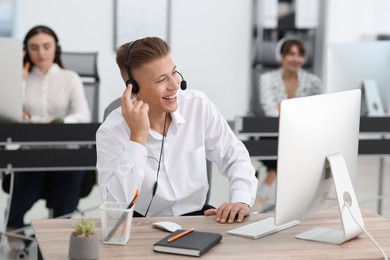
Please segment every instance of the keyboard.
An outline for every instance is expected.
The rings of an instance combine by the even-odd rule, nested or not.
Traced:
[[[265,219],[252,223],[227,231],[228,234],[240,236],[249,238],[256,239],[275,233],[294,226],[299,224],[301,222],[297,220],[296,220],[277,226],[275,224],[274,217],[270,217]]]

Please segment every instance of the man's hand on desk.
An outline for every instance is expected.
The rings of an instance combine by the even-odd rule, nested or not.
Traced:
[[[205,211],[203,215],[208,216],[216,215],[216,221],[220,223],[233,223],[235,219],[239,224],[243,221],[244,217],[249,215],[250,213],[250,208],[247,204],[238,202],[236,203],[224,203],[219,207],[216,209],[210,209]]]

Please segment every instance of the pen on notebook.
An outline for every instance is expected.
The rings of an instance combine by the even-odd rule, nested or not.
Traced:
[[[168,241],[168,242],[172,242],[190,233],[195,229],[192,228],[187,230],[186,230],[174,236],[169,238]]]

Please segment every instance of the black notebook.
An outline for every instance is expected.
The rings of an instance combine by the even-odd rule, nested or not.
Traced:
[[[166,253],[178,254],[185,255],[196,256],[200,256],[206,252],[221,241],[222,235],[218,233],[204,232],[198,231],[194,231],[179,238],[171,242],[168,242],[168,239],[186,230],[177,230],[154,244],[154,251]]]

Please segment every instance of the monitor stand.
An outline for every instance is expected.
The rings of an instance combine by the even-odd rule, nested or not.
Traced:
[[[296,238],[301,239],[314,241],[333,244],[341,244],[363,233],[362,227],[364,227],[364,223],[352,184],[344,158],[341,154],[334,154],[332,155],[328,155],[327,158],[333,178],[335,186],[338,205],[343,229],[341,230],[319,227],[302,233],[295,236]]]
[[[385,114],[381,99],[379,94],[378,87],[375,80],[366,80],[363,82],[363,86],[362,93],[365,99],[367,107],[368,112],[368,116],[375,117],[380,117],[385,116]]]

